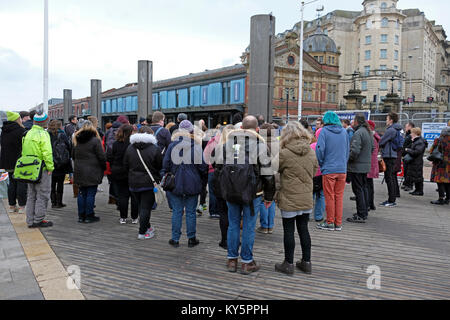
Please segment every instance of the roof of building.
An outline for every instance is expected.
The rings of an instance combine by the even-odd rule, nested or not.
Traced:
[[[309,53],[314,52],[328,52],[337,53],[338,51],[335,43],[331,38],[324,34],[320,27],[318,27],[315,33],[309,37],[305,40],[304,41],[304,50]]]

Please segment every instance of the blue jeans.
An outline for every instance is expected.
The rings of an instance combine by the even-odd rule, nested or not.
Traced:
[[[91,186],[89,187],[81,187],[79,188],[79,192],[77,200],[78,204],[78,212],[79,218],[83,218],[91,216],[95,215],[94,214],[95,197],[96,195],[98,186]]]
[[[188,239],[196,238],[196,210],[198,202],[198,196],[178,196],[172,193],[171,192],[170,198],[173,209],[172,218],[172,240],[179,241],[181,234],[183,211],[185,208],[186,217],[186,221],[187,235]]]
[[[216,206],[216,198],[213,191],[212,186],[212,185],[213,180],[214,174],[213,172],[208,174],[208,182],[209,200],[209,210],[210,216],[218,214]]]
[[[315,220],[323,220],[324,216],[325,208],[325,198],[323,190],[319,191],[321,192],[316,192],[313,194],[314,202],[314,216]]]
[[[269,229],[273,229],[274,227],[274,222],[276,206],[274,201],[272,204],[267,210],[264,204],[264,202],[261,202],[259,206],[261,228]]]
[[[261,202],[261,197],[254,200],[254,214],[252,217],[250,206],[246,206],[227,202],[228,208],[228,214],[229,224],[227,237],[228,253],[228,259],[237,259],[239,256],[240,232],[240,227],[241,217],[243,217],[242,244],[241,247],[241,263],[251,263],[253,260],[253,250],[257,212]]]

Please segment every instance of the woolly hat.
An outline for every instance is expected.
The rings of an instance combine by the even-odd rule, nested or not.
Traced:
[[[19,113],[7,111],[7,121],[9,121],[13,122],[17,120],[20,116],[20,114]]]
[[[335,125],[342,126],[341,122],[338,116],[335,112],[331,111],[327,111],[329,112],[326,112],[323,118],[323,123],[326,125]]]
[[[194,129],[194,128],[192,124],[189,120],[184,120],[180,123],[179,128],[179,129],[188,131],[189,133],[193,133]]]
[[[49,119],[47,114],[45,112],[42,114],[36,114],[33,119],[35,122],[39,123],[43,123],[47,121]]]
[[[122,115],[117,118],[117,122],[119,122],[123,124],[128,124],[129,122],[128,118],[126,116]]]
[[[375,130],[376,125],[374,124],[376,123],[371,120],[370,120],[368,121],[367,121],[372,131]]]

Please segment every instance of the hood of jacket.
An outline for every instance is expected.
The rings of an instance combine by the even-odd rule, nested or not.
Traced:
[[[136,148],[140,150],[144,149],[148,146],[152,144],[157,145],[157,140],[154,136],[153,134],[141,133],[137,133],[139,134],[135,134],[130,137],[130,144],[134,146]]]
[[[9,133],[20,128],[21,128],[19,124],[17,122],[7,121],[3,123],[2,131],[5,133]]]
[[[87,143],[88,142],[94,137],[96,137],[96,136],[95,132],[91,131],[85,131],[87,130],[83,131],[82,131],[77,134],[76,134],[75,138],[78,143],[83,144]]]
[[[391,127],[398,131],[401,131],[403,129],[401,125],[398,123],[394,123]]]
[[[288,142],[285,146],[285,148],[289,150],[293,153],[299,156],[303,156],[307,154],[311,151],[310,141],[305,138],[301,138],[303,139],[294,139]]]
[[[334,134],[341,134],[343,128],[341,126],[335,125],[328,125],[324,126],[323,130],[329,131],[330,132]]]

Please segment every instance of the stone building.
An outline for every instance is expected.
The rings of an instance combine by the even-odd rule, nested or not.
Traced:
[[[304,25],[305,39],[314,34],[318,25],[322,26],[323,32],[336,42],[337,49],[340,53],[339,66],[339,72],[341,76],[338,101],[341,106],[345,103],[344,97],[352,86],[352,73],[359,72],[357,85],[366,97],[365,104],[381,103],[383,98],[392,90],[405,100],[414,96],[416,102],[426,102],[430,96],[434,101],[449,102],[449,46],[444,29],[433,21],[429,21],[419,9],[412,9],[402,10],[397,8],[398,0],[364,0],[362,11],[350,11],[336,10],[312,21],[306,21]],[[297,23],[292,29],[278,35],[279,38],[283,38],[292,31],[299,32],[301,23]],[[394,83],[390,80],[395,73]]]

